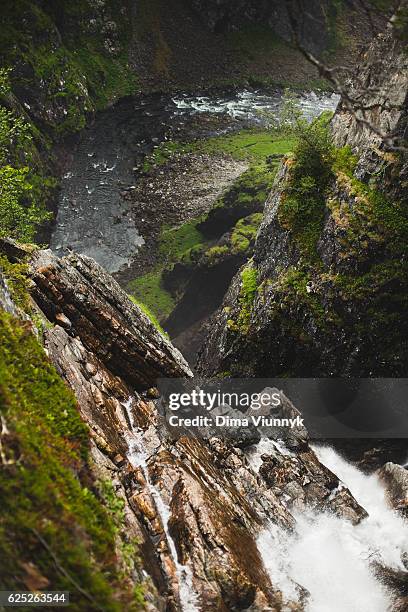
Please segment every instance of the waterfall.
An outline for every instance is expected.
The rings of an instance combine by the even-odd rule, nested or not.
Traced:
[[[165,502],[160,492],[152,483],[149,474],[147,460],[148,458],[143,446],[143,432],[135,426],[134,420],[131,409],[133,402],[133,398],[129,398],[123,405],[126,412],[127,419],[130,425],[129,433],[126,437],[126,441],[128,445],[128,453],[127,457],[132,467],[141,469],[152,497],[154,501],[163,526],[170,552],[175,565],[179,584],[179,594],[181,609],[184,612],[199,612],[198,601],[198,597],[193,587],[192,581],[193,577],[191,569],[187,566],[183,565],[179,562],[176,547],[169,530],[169,523],[171,515],[170,508]]]
[[[383,486],[376,474],[367,476],[344,460],[334,449],[327,447],[315,447],[315,451],[320,461],[335,473],[370,515],[356,526],[332,514],[310,510],[295,513],[296,527],[291,535],[271,524],[258,537],[258,547],[266,569],[274,586],[280,589],[287,601],[298,599],[299,584],[309,592],[306,607],[307,612],[384,612],[392,606],[392,595],[375,575],[371,563],[376,560],[383,565],[396,570],[405,570],[400,556],[408,552],[408,522],[396,513],[387,503]]]

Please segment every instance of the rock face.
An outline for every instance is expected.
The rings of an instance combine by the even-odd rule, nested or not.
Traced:
[[[386,486],[390,500],[393,506],[408,516],[408,470],[401,466],[388,461],[379,471],[378,474]]]
[[[258,533],[270,522],[285,530],[294,526],[289,505],[306,502],[331,509],[355,523],[365,515],[349,492],[341,488],[337,477],[321,465],[308,445],[307,432],[298,430],[291,444],[292,451],[277,448],[265,458],[261,470],[243,451],[216,437],[206,442],[188,437],[170,439],[156,405],[154,388],[158,376],[190,376],[191,372],[178,352],[154,327],[105,272],[89,258],[73,255],[59,259],[47,251],[36,251],[30,259],[30,291],[37,314],[45,323],[42,331],[44,346],[52,363],[75,394],[81,417],[89,427],[92,476],[97,481],[111,480],[115,494],[124,504],[123,518],[125,531],[138,540],[142,566],[150,577],[146,606],[149,610],[253,610],[282,609],[282,594],[274,586],[263,564],[257,545]],[[287,604],[292,611],[304,609],[300,601]],[[285,400],[287,413],[294,414],[297,410]],[[17,259],[19,251],[15,247],[12,258]]]
[[[374,376],[402,376],[408,362],[407,330],[400,316],[406,307],[407,293],[406,244],[408,223],[406,209],[406,153],[394,151],[341,105],[332,122],[334,140],[339,147],[323,199],[315,200],[316,212],[306,211],[302,225],[292,226],[286,204],[293,191],[293,173],[300,172],[294,160],[287,160],[282,166],[265,207],[264,218],[258,233],[252,262],[235,276],[221,308],[209,324],[209,334],[199,359],[199,371],[207,373],[228,372],[234,375],[265,376],[283,375],[302,376]],[[407,59],[399,43],[389,33],[376,40],[354,80],[355,97],[360,96],[370,106],[369,119],[377,130],[392,131],[402,140],[406,131],[406,100],[408,85]],[[374,82],[370,99],[364,88]],[[244,278],[253,280],[250,292]]]
[[[306,2],[302,1],[288,2],[277,0],[270,1],[264,0],[192,0],[193,5],[203,17],[210,28],[216,32],[222,32],[238,29],[247,23],[268,24],[274,32],[283,38],[290,41],[292,37],[291,24],[288,11],[291,10],[296,19],[303,14],[302,18],[298,23],[301,43],[314,52],[320,52],[327,47],[331,39],[330,28],[336,16],[336,4],[330,0]]]
[[[366,107],[365,120],[383,134],[399,135],[401,141],[394,144],[402,144],[406,136],[407,123],[408,79],[407,75],[408,65],[406,56],[401,49],[401,43],[393,38],[391,31],[379,35],[378,40],[369,48],[364,57],[363,63],[355,73],[351,84],[350,95],[353,99],[358,98],[362,107]],[[336,146],[350,145],[356,152],[363,156],[357,173],[361,174],[365,171],[374,171],[379,162],[377,149],[382,147],[381,138],[365,123],[360,121],[360,113],[353,115],[347,110],[347,105],[343,102],[339,107],[334,118],[332,127]],[[372,157],[371,161],[373,168],[368,165],[370,160],[366,157],[370,153]]]
[[[97,354],[112,371],[137,388],[147,389],[157,377],[192,376],[189,368],[181,355],[157,330],[147,317],[138,308],[135,313],[135,308],[128,296],[106,272],[90,258],[73,255],[60,260],[49,251],[42,251],[35,256],[31,264],[35,286],[32,295],[49,320],[67,330],[69,335],[81,337],[87,349]]]
[[[16,307],[11,298],[7,284],[5,279],[2,275],[0,278],[0,307],[7,312],[14,315],[18,315],[18,311]]]

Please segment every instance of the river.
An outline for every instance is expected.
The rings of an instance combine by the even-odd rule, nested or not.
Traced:
[[[175,97],[160,95],[124,99],[111,108],[98,114],[90,125],[82,131],[76,144],[64,147],[64,165],[56,222],[51,241],[51,247],[59,256],[72,250],[90,256],[110,272],[114,273],[129,265],[134,254],[144,242],[144,237],[136,229],[129,200],[125,196],[127,191],[134,189],[137,180],[137,168],[147,154],[152,152],[153,148],[176,133],[193,116],[202,114],[228,117],[234,120],[234,129],[263,124],[263,114],[279,116],[283,96],[282,92],[266,93],[244,90],[232,94],[215,96],[192,96],[179,94]],[[334,94],[317,94],[312,92],[300,96],[299,100],[305,116],[310,120],[326,110],[335,110],[339,98]]]

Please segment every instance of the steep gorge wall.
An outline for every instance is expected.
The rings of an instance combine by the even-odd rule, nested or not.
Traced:
[[[408,235],[406,153],[391,148],[342,104],[332,123],[334,139],[338,146],[327,186],[323,187],[323,172],[317,177],[325,196],[310,200],[306,190],[295,217],[291,213],[294,173],[302,177],[302,170],[295,158],[284,163],[266,205],[264,217],[256,241],[254,259],[234,279],[223,305],[209,327],[210,331],[200,359],[200,369],[207,373],[259,376],[285,375],[298,376],[405,376],[408,359],[408,333],[404,317],[408,299],[406,249]],[[407,57],[400,42],[394,41],[389,31],[376,40],[356,74],[352,95],[370,108],[365,117],[378,130],[399,136],[394,143],[402,143],[406,134],[406,102],[408,83]]]
[[[1,65],[11,70],[10,77],[14,95],[27,117],[46,135],[61,136],[77,131],[84,127],[87,115],[103,107],[122,96],[135,92],[136,80],[129,66],[129,46],[132,37],[130,3],[125,0],[119,3],[108,0],[93,3],[89,0],[57,3],[50,3],[39,0],[20,0],[16,2],[7,0],[2,3],[0,43],[0,57]]]
[[[328,0],[322,2],[317,0],[309,1],[300,0],[289,2],[282,0],[237,0],[192,0],[193,5],[203,17],[210,28],[217,32],[223,32],[237,30],[249,24],[255,24],[268,25],[277,35],[286,40],[291,41],[293,32],[289,9],[296,18],[300,41],[308,50],[320,53],[328,48],[334,42],[336,18],[338,14],[339,3]]]

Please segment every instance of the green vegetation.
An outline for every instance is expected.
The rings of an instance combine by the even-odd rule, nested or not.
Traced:
[[[24,312],[29,313],[31,308],[30,303],[30,298],[28,290],[28,265],[25,263],[11,263],[6,256],[0,254],[0,270],[6,278],[11,297],[16,305],[21,308]]]
[[[216,233],[220,234],[227,229],[231,228],[237,220],[253,212],[258,212],[262,211],[269,193],[272,187],[275,176],[275,166],[264,162],[254,164],[236,180],[226,193],[221,196],[213,206],[206,217],[199,226],[205,235],[212,235]],[[273,162],[279,163],[278,159]]]
[[[163,267],[152,271],[129,282],[126,289],[130,296],[134,298],[140,307],[142,305],[160,321],[165,319],[171,313],[175,306],[174,299],[170,293],[163,288],[162,283],[162,275]]]
[[[159,255],[162,260],[167,263],[173,263],[180,260],[185,253],[191,249],[205,243],[205,238],[198,228],[199,223],[202,221],[202,217],[199,217],[183,224],[181,226],[173,228],[166,226],[162,227],[161,234],[159,240]]]
[[[95,8],[89,0],[58,3],[58,7],[28,0],[4,0],[0,21],[0,52],[4,65],[23,64],[26,68],[23,74],[13,73],[13,86],[28,91],[30,96],[36,91],[51,110],[42,117],[56,133],[63,134],[80,130],[85,124],[86,113],[95,109],[104,108],[110,101],[134,92],[136,87],[135,78],[128,65],[128,46],[131,35],[129,20],[118,11],[113,0],[106,1],[103,8]],[[59,30],[61,22],[65,26]]]
[[[128,293],[134,296],[140,305],[142,303],[162,321],[168,316],[175,306],[174,298],[163,286],[162,279],[163,271],[179,262],[187,266],[194,265],[203,257],[207,265],[215,265],[229,252],[235,254],[247,252],[253,241],[260,223],[262,210],[272,185],[277,167],[282,156],[293,148],[296,140],[294,135],[288,130],[245,130],[238,133],[185,143],[175,141],[162,143],[144,162],[144,169],[147,173],[153,166],[167,163],[173,155],[200,152],[215,156],[221,153],[228,154],[237,159],[247,159],[251,165],[218,200],[208,214],[191,220],[178,227],[163,226],[158,241],[158,260],[156,266],[146,274],[131,281],[127,287]],[[213,241],[228,231],[232,231],[230,245],[216,246]]]
[[[103,506],[97,488],[93,484],[87,463],[89,432],[79,415],[75,399],[48,360],[43,350],[31,332],[30,323],[17,321],[4,312],[0,314],[0,412],[1,422],[0,445],[0,491],[2,502],[0,513],[0,588],[20,590],[43,588],[71,591],[71,599],[76,610],[106,610],[141,609],[142,594],[138,587],[136,596],[125,584],[116,553],[115,541],[119,528],[116,511]],[[135,559],[126,559],[129,571],[133,571]]]
[[[33,148],[33,135],[31,126],[13,111],[7,109],[1,102],[10,92],[9,71],[0,69],[0,237],[8,236],[24,241],[29,241],[34,238],[37,228],[50,217],[45,209],[44,196],[50,184],[44,176],[39,175],[35,164],[27,165],[32,162]]]
[[[262,209],[273,181],[273,174],[265,163],[253,167],[243,174],[219,200],[208,215],[196,218],[177,227],[163,226],[158,242],[158,260],[154,269],[128,283],[127,288],[128,293],[133,296],[139,305],[144,305],[160,322],[169,316],[175,306],[175,299],[163,286],[162,278],[164,270],[170,268],[180,261],[187,266],[196,265],[202,256],[208,265],[215,265],[229,252],[236,254],[245,254],[252,244],[262,217],[261,213],[254,213],[243,217],[244,213]],[[230,245],[214,246],[212,239],[208,237],[205,228],[210,219],[217,227],[217,239],[224,231],[232,229]],[[225,227],[216,220],[217,213],[224,219]]]
[[[222,135],[211,138],[197,140],[193,142],[185,142],[173,141],[161,143],[150,156],[145,159],[143,171],[148,172],[152,166],[165,164],[176,153],[188,153],[195,152],[216,155],[222,153],[230,155],[235,159],[242,160],[247,160],[256,164],[264,162],[266,158],[272,155],[282,156],[293,150],[296,142],[296,137],[292,132],[266,129],[247,129],[227,135]]]
[[[289,176],[285,192],[282,197],[278,212],[278,219],[283,228],[290,230],[302,254],[316,264],[318,258],[316,250],[317,241],[322,230],[327,192],[332,178],[334,178],[333,168],[334,160],[334,149],[328,127],[328,116],[322,116],[309,125],[301,119],[297,119],[296,128],[299,139],[294,151],[294,158],[289,163]]]
[[[247,252],[250,246],[254,241],[260,224],[262,220],[262,213],[254,213],[254,214],[239,220],[232,231],[231,238],[232,253],[243,253]]]
[[[153,325],[157,328],[160,333],[167,337],[167,333],[164,331],[158,320],[156,316],[148,306],[144,303],[139,301],[132,295],[129,295],[130,299],[136,304],[149,319]],[[169,300],[171,303],[171,297],[169,294]],[[156,287],[156,298],[158,290]],[[166,292],[163,290],[164,293],[168,293]],[[137,290],[136,288],[132,290]],[[147,299],[151,299],[149,297]]]
[[[190,255],[194,249],[200,249],[205,243],[205,238],[199,230],[198,225],[203,218],[199,217],[188,222],[178,227],[172,227],[166,226],[162,227],[157,249],[158,255],[156,267],[147,273],[129,282],[127,286],[128,293],[133,297],[140,307],[145,308],[148,315],[153,321],[162,321],[169,316],[175,306],[174,297],[163,287],[162,280],[163,271],[181,260],[190,262]]]
[[[246,334],[249,329],[252,308],[258,291],[258,272],[250,263],[241,270],[241,287],[239,297],[239,302],[240,310],[236,321],[231,319],[228,320],[227,324],[229,329],[242,334]]]
[[[403,190],[398,187],[398,178],[401,168],[401,157],[394,153],[378,152],[377,170],[366,183],[355,176],[358,159],[348,147],[337,149],[333,146],[327,126],[326,116],[308,126],[300,124],[297,128],[299,139],[292,158],[287,161],[287,177],[277,214],[280,225],[289,231],[300,254],[296,265],[283,270],[274,278],[265,280],[260,286],[259,299],[263,299],[263,287],[267,288],[269,317],[289,342],[311,347],[314,341],[330,346],[336,344],[340,329],[345,329],[347,337],[364,351],[366,371],[403,373],[406,360],[406,348],[401,339],[408,332],[400,314],[408,308],[407,298],[408,212],[402,196]],[[330,269],[324,265],[317,252],[317,243],[322,233],[324,220],[330,214],[335,227],[332,235],[335,242],[335,262]],[[229,328],[239,333],[248,332],[248,326],[239,326],[236,318],[228,323]],[[310,326],[314,331],[315,341],[307,332]],[[250,320],[246,314],[244,322]]]

